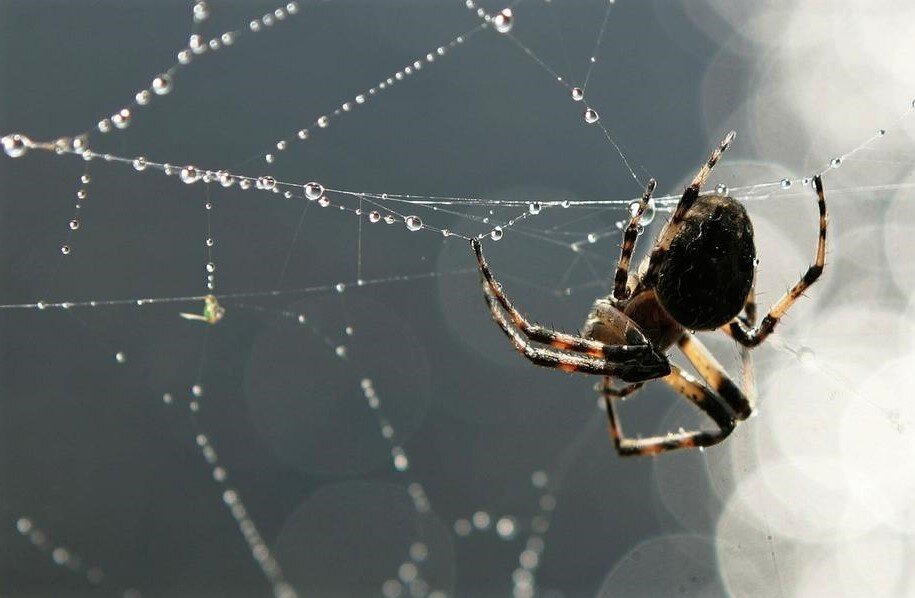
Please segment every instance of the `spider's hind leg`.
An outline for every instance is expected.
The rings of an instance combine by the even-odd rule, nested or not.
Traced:
[[[620,422],[613,400],[612,388],[606,379],[602,392],[606,405],[609,422],[610,433],[617,451],[622,456],[646,456],[679,449],[713,446],[724,440],[733,430],[736,424],[735,419],[719,401],[712,391],[675,366],[671,366],[672,372],[662,379],[680,394],[690,400],[713,420],[718,429],[714,431],[683,431],[662,436],[635,439],[625,437]]]
[[[780,320],[794,303],[810,286],[814,284],[823,272],[825,264],[826,241],[828,217],[821,177],[816,175],[813,179],[813,184],[817,195],[819,214],[819,228],[818,239],[814,262],[795,285],[775,303],[759,324],[751,328],[739,318],[735,318],[729,325],[729,332],[738,343],[747,347],[755,347],[762,343],[773,331]]]

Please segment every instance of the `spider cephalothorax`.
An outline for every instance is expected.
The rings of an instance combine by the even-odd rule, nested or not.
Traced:
[[[735,137],[733,131],[727,135],[687,187],[658,240],[635,274],[628,271],[642,217],[656,185],[652,178],[626,229],[611,295],[596,300],[579,336],[562,333],[530,322],[514,307],[487,266],[479,240],[472,241],[483,280],[484,295],[494,319],[520,352],[536,365],[603,376],[601,391],[606,404],[614,444],[621,455],[647,455],[680,448],[711,446],[725,439],[752,411],[754,398],[749,350],[764,341],[793,302],[818,278],[824,268],[827,222],[826,205],[820,176],[812,178],[819,205],[819,236],[814,263],[756,326],[756,307],[753,289],[756,259],[752,223],[742,204],[723,194],[698,194],[714,166]],[[710,416],[719,429],[712,431],[682,431],[658,437],[631,439],[623,436],[613,400],[633,394],[647,381],[659,378]],[[707,349],[692,334],[695,330],[719,329],[740,343],[745,375],[742,389],[735,384]],[[668,361],[664,352],[675,344],[704,380],[703,384]],[[615,377],[629,384],[615,388],[610,382]]]

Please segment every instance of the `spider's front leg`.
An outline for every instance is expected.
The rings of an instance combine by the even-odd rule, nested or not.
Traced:
[[[625,343],[607,344],[591,339],[559,332],[531,322],[517,310],[502,289],[502,285],[495,279],[485,260],[479,240],[471,241],[483,280],[484,296],[494,320],[510,339],[517,350],[535,364],[565,371],[614,376],[629,382],[639,382],[666,375],[670,371],[668,362],[665,356],[657,352],[645,336],[635,326],[627,327],[628,333]],[[535,346],[533,342],[543,343],[550,347]]]
[[[655,179],[650,178],[642,198],[636,208],[624,233],[624,237],[619,260],[614,279],[613,297],[618,300],[624,300],[630,295],[627,287],[629,266],[638,235],[641,219],[648,205],[656,184]]]
[[[820,176],[814,176],[813,182],[817,197],[819,212],[819,229],[817,247],[814,262],[796,284],[776,302],[759,324],[751,328],[738,317],[727,325],[727,332],[739,343],[747,347],[755,347],[762,343],[772,332],[780,320],[794,303],[821,275],[825,266],[826,239],[828,218],[823,187]],[[752,308],[755,314],[755,303]]]
[[[671,218],[660,233],[658,242],[650,254],[648,268],[642,280],[643,284],[653,285],[672,241],[676,236],[683,224],[686,214],[698,198],[701,188],[705,183],[724,152],[729,148],[736,135],[732,129],[722,140],[717,148],[712,152],[707,161],[699,170],[690,184],[683,193]]]

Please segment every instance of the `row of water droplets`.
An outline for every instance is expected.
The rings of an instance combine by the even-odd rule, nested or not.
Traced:
[[[413,502],[414,509],[418,517],[425,518],[431,512],[431,506],[423,485],[409,473],[410,463],[409,458],[401,443],[397,441],[395,430],[392,424],[384,415],[381,405],[381,401],[372,379],[364,377],[360,384],[362,392],[368,406],[376,417],[381,435],[389,445],[393,468],[397,472],[407,477],[407,491]],[[430,550],[421,535],[410,545],[407,559],[398,567],[397,578],[391,578],[382,583],[381,592],[387,598],[399,598],[405,589],[412,597],[446,598],[446,592],[439,590],[431,590],[429,583],[422,575],[422,565],[430,558]],[[421,533],[425,526],[417,526]]]
[[[549,478],[546,472],[539,470],[531,474],[531,485],[540,493],[537,512],[531,519],[528,528],[528,534],[524,542],[524,546],[518,556],[518,566],[512,573],[513,597],[518,598],[532,598],[537,592],[536,573],[546,546],[543,536],[549,531],[551,514],[556,509],[556,498],[548,489]],[[512,541],[517,537],[522,528],[516,517],[508,514],[495,518],[486,510],[475,511],[470,517],[457,519],[453,525],[454,533],[461,538],[467,538],[475,534],[494,531],[502,541]]]
[[[222,491],[222,501],[231,514],[250,550],[252,557],[271,586],[276,598],[295,598],[297,594],[292,585],[286,582],[281,568],[248,512],[238,490],[230,484],[228,470],[221,462],[211,439],[202,429],[197,416],[200,410],[200,402],[204,394],[203,386],[199,383],[191,386],[189,399],[186,403],[190,419],[195,430],[195,442],[203,459],[211,469],[211,475]],[[167,405],[172,405],[175,401],[172,393],[165,393],[161,399]]]

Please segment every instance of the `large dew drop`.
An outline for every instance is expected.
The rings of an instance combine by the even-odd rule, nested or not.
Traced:
[[[590,108],[586,108],[583,115],[584,119],[586,123],[591,124],[596,123],[599,119],[599,115],[596,110]]]
[[[20,134],[13,134],[2,137],[2,144],[5,152],[9,157],[16,158],[23,156],[29,148],[31,141],[26,137]]]
[[[305,185],[305,194],[306,198],[312,201],[316,200],[321,197],[324,193],[325,189],[320,183],[314,182],[310,182]]]
[[[641,226],[646,226],[652,222],[656,214],[656,208],[654,199],[650,198],[645,209],[642,214],[639,222]],[[629,208],[630,216],[634,217],[637,213],[641,202],[639,199],[630,203]]]
[[[511,30],[514,24],[513,11],[509,8],[505,8],[492,18],[492,22],[497,32],[505,34]]]
[[[414,215],[410,215],[405,218],[405,223],[408,230],[415,232],[423,228],[423,223],[420,217]]]
[[[192,166],[187,166],[182,168],[180,172],[180,178],[183,182],[187,184],[191,184],[196,182],[200,180],[201,176],[200,171],[196,167]]]
[[[152,80],[152,89],[155,94],[160,95],[166,95],[172,90],[172,81],[170,75],[166,74],[160,74]]]

